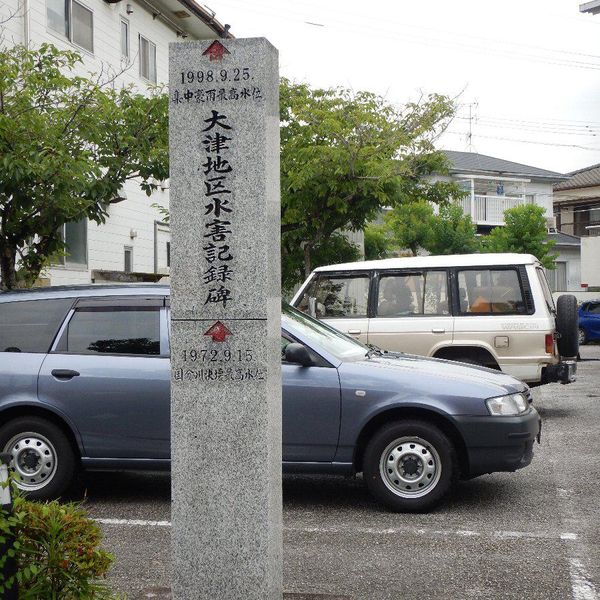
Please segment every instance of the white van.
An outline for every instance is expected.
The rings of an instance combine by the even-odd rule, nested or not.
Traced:
[[[542,266],[534,256],[522,254],[470,254],[460,255],[399,258],[326,266],[315,269],[292,300],[292,305],[323,320],[343,332],[385,350],[403,352],[476,364],[498,369],[530,384],[574,381],[578,348],[577,302],[574,296],[562,295],[555,306]]]

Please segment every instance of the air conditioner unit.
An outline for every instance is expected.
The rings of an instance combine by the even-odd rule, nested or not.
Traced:
[[[556,233],[557,229],[557,221],[556,217],[550,217],[546,219],[546,223],[548,231],[551,233]]]

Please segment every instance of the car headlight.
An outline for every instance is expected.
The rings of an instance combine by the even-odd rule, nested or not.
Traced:
[[[491,415],[498,416],[515,416],[526,412],[529,407],[527,398],[521,393],[507,395],[493,398],[486,400],[486,404]]]

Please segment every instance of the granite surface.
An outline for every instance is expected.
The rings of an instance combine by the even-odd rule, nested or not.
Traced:
[[[172,377],[171,394],[173,566],[172,595],[176,600],[209,599],[269,600],[282,597],[281,480],[281,417],[279,132],[277,51],[263,38],[179,43],[170,45],[170,80],[171,228],[172,238],[171,293],[172,319],[171,354]]]

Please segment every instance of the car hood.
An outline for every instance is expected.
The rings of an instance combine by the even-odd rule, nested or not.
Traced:
[[[387,353],[383,355],[377,355],[349,363],[342,363],[341,370],[346,371],[345,365],[350,366],[365,374],[370,373],[374,377],[388,379],[396,387],[400,381],[406,388],[420,388],[430,393],[434,391],[441,394],[460,395],[467,397],[488,398],[509,393],[521,392],[527,389],[526,385],[513,377],[492,369],[445,360],[398,353]]]

